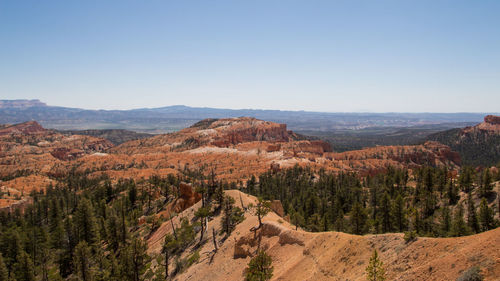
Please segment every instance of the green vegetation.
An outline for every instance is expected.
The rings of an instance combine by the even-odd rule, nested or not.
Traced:
[[[462,135],[462,129],[452,129],[449,130],[433,134],[427,137],[428,140],[437,141],[449,146],[453,150],[460,154],[463,164],[468,165],[477,166],[481,165],[486,167],[499,164],[500,160],[500,135],[496,134],[492,134],[486,131],[480,130],[476,130]]]
[[[369,281],[385,281],[386,279],[386,274],[385,269],[383,263],[379,258],[378,253],[375,249],[370,259],[368,266],[366,267],[367,279]]]
[[[248,266],[245,270],[245,281],[263,281],[272,279],[274,269],[272,265],[272,258],[267,254],[261,250],[250,260]]]
[[[406,170],[400,170],[389,167],[386,172],[362,178],[353,173],[337,173],[315,172],[307,168],[298,166],[275,173],[269,172],[261,175],[257,184],[250,180],[245,191],[267,200],[280,200],[286,213],[297,226],[313,232],[333,230],[359,234],[395,232],[413,232],[412,237],[421,236],[442,237],[467,235],[491,229],[500,224],[493,219],[495,207],[489,207],[486,201],[478,207],[476,200],[493,195],[490,188],[483,192],[485,183],[491,184],[483,178],[498,178],[486,169],[478,172],[468,167],[464,167],[458,179],[451,176],[450,172],[445,168],[424,167],[414,170],[411,174]],[[460,189],[466,197],[459,201]]]
[[[147,215],[153,207],[148,206],[154,194],[146,187],[155,180],[161,181],[161,185],[176,185],[178,179],[171,177],[143,181],[121,180],[114,185],[105,177],[91,179],[84,175],[72,172],[68,176],[59,179],[60,185],[48,187],[43,193],[32,192],[33,204],[26,207],[25,212],[0,212],[0,280],[7,280],[3,277],[18,280],[61,280],[66,279],[91,280],[145,280],[145,274],[150,265],[151,258],[146,252],[146,244],[138,224],[139,217]],[[183,222],[179,234],[181,238],[179,243],[182,247],[194,240],[195,234],[191,224]],[[164,199],[159,198],[158,202],[166,203],[173,198],[174,194],[168,194]]]
[[[153,177],[143,180],[120,180],[113,183],[105,176],[94,178],[72,171],[65,176],[57,179],[58,185],[47,187],[44,192],[32,192],[33,204],[26,206],[23,212],[18,208],[13,212],[0,212],[0,279],[33,280],[164,280],[184,271],[200,259],[199,247],[206,243],[207,221],[221,214],[220,232],[211,231],[215,255],[217,243],[223,243],[245,217],[242,208],[236,206],[234,199],[224,195],[224,189],[237,188],[237,183],[224,183],[217,181],[213,172],[206,176],[200,171],[185,170],[181,176]],[[498,226],[499,222],[494,219],[498,208],[493,202],[492,184],[500,176],[495,172],[464,167],[456,179],[444,168],[424,167],[411,171],[388,168],[385,172],[363,178],[353,173],[326,173],[296,166],[279,172],[269,172],[250,179],[244,187],[240,182],[240,188],[259,197],[258,203],[245,208],[258,217],[259,225],[255,227],[256,232],[262,225],[262,220],[270,210],[270,200],[278,199],[282,202],[285,212],[296,226],[311,231],[324,231],[335,230],[359,234],[393,232],[405,232],[405,240],[409,242],[419,236],[461,236],[489,230]],[[183,216],[172,233],[165,236],[162,251],[158,256],[148,256],[146,240],[167,218],[157,218],[157,214],[176,199],[180,181],[192,182],[202,196],[201,207],[196,211],[193,222]],[[272,276],[271,258],[265,253],[259,251],[246,270],[246,280],[266,280]],[[224,236],[218,241],[218,235]]]

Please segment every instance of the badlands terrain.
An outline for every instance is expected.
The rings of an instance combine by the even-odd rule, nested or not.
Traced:
[[[1,191],[9,194],[0,199],[0,206],[5,207],[27,198],[32,189],[44,189],[50,183],[55,184],[54,179],[71,171],[86,172],[97,178],[104,174],[115,180],[122,178],[142,179],[155,175],[162,176],[177,174],[179,170],[200,170],[206,173],[214,171],[218,178],[227,181],[245,181],[252,176],[264,173],[272,166],[280,169],[297,165],[332,171],[353,171],[363,175],[376,173],[389,166],[399,168],[411,168],[426,164],[455,167],[460,164],[460,156],[448,147],[436,142],[427,142],[421,145],[403,146],[383,146],[339,153],[333,152],[329,143],[311,139],[288,130],[286,125],[244,117],[224,119],[206,119],[178,132],[127,142],[114,146],[109,140],[83,135],[69,135],[46,129],[34,121],[13,125],[4,125],[0,130],[0,165]]]
[[[253,177],[271,171],[275,172],[296,166],[309,167],[314,171],[354,173],[360,177],[376,175],[390,169],[414,170],[426,165],[449,169],[450,178],[456,177],[461,164],[461,155],[442,143],[431,141],[416,145],[396,146],[379,146],[341,153],[333,151],[329,143],[295,133],[287,129],[287,125],[246,117],[219,119],[205,119],[177,132],[129,141],[116,145],[106,139],[84,135],[73,135],[43,128],[35,121],[0,127],[0,205],[4,211],[25,210],[33,201],[30,193],[63,184],[69,175],[85,174],[92,179],[104,178],[115,184],[124,179],[132,179],[140,182],[155,176],[161,177],[195,175],[214,176],[217,181],[242,186]],[[191,244],[179,254],[181,258],[189,258],[196,252],[200,259],[176,275],[171,275],[174,280],[243,280],[245,268],[256,251],[261,237],[260,245],[272,259],[274,271],[272,280],[366,280],[365,270],[373,250],[377,249],[387,272],[387,280],[454,280],[473,266],[480,266],[484,280],[500,280],[500,228],[469,236],[442,238],[418,237],[413,240],[405,240],[402,233],[356,235],[333,231],[309,232],[294,225],[279,201],[272,201],[272,212],[263,217],[263,226],[257,230],[258,220],[251,208],[259,203],[256,198],[239,190],[224,190],[244,212],[244,219],[227,238],[217,234],[221,232],[221,213],[211,215],[206,224],[207,241],[201,245]],[[149,207],[130,231],[141,234],[140,239],[146,242],[148,254],[153,257],[161,256],[165,237],[179,227],[182,217],[196,222],[195,212],[202,207],[202,195],[190,184],[176,182],[175,191],[178,197],[161,199],[160,191],[153,191],[150,200],[169,203],[152,214]],[[499,133],[497,117],[486,117],[485,122],[464,131],[486,130],[492,134]],[[150,268],[159,268],[159,263],[153,260]],[[465,202],[465,194],[460,193],[459,202]],[[496,181],[493,192],[499,193],[499,185]],[[147,220],[160,223],[155,226]],[[494,208],[495,200],[488,204]],[[213,237],[218,249],[211,241]]]

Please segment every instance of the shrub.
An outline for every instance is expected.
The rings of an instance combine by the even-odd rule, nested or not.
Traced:
[[[481,271],[479,267],[477,266],[475,266],[470,268],[459,277],[455,280],[460,281],[481,281],[483,280],[483,276],[481,275]]]
[[[404,237],[403,237],[406,243],[412,242],[413,241],[417,239],[417,235],[416,231],[406,231],[408,232],[404,232]]]

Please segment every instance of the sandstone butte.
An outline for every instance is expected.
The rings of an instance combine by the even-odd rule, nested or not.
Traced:
[[[0,207],[8,206],[26,197],[33,190],[43,189],[50,183],[55,184],[53,178],[67,174],[72,168],[79,172],[90,172],[92,176],[108,175],[111,179],[128,178],[141,179],[155,175],[164,176],[171,173],[175,174],[185,169],[202,169],[206,173],[214,170],[218,178],[227,181],[245,181],[253,175],[258,175],[267,171],[272,166],[274,170],[296,165],[309,166],[315,169],[323,168],[328,171],[353,171],[361,175],[377,173],[390,166],[398,168],[414,168],[429,161],[438,166],[446,165],[453,168],[460,164],[460,157],[447,146],[434,142],[411,146],[382,146],[340,153],[333,152],[329,144],[319,140],[312,140],[288,130],[286,125],[246,117],[236,118],[203,120],[190,127],[174,133],[159,135],[150,138],[127,142],[115,147],[109,141],[89,136],[78,135],[66,136],[51,130],[45,129],[33,121],[20,124],[0,127],[0,176],[3,180],[0,184],[0,190],[7,194],[0,201]]]

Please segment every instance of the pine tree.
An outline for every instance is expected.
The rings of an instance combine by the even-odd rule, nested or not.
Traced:
[[[134,238],[128,247],[128,252],[130,260],[131,260],[130,265],[132,266],[131,271],[133,278],[132,280],[137,281],[141,281],[141,276],[145,273],[146,269],[146,265],[149,261],[149,257],[146,252],[147,246],[145,242],[139,239]]]
[[[386,274],[385,269],[383,263],[379,258],[378,253],[375,249],[370,259],[368,266],[366,267],[367,279],[369,281],[382,281],[386,280]]]
[[[493,210],[489,207],[485,198],[483,198],[480,204],[479,220],[480,220],[481,227],[481,231],[486,231],[494,228],[494,225]]]
[[[382,228],[382,232],[384,233],[388,232],[392,230],[392,226],[391,221],[392,220],[391,215],[391,204],[390,200],[389,195],[386,191],[382,197],[380,204],[380,212]]]
[[[464,192],[469,193],[472,189],[472,184],[474,180],[473,177],[474,172],[472,167],[465,166],[462,169],[459,177],[460,187]]]
[[[479,196],[483,198],[485,198],[488,194],[490,192],[493,190],[492,177],[489,169],[488,168],[483,171],[481,183],[479,189]]]
[[[458,197],[458,187],[455,185],[451,179],[450,180],[448,183],[447,189],[448,203],[449,205],[453,205],[457,203]]]
[[[243,221],[244,217],[243,212],[240,208],[233,205],[235,201],[231,196],[225,196],[222,207],[223,215],[221,222],[221,233],[226,233],[226,236],[229,236],[234,229],[237,224]]]
[[[479,227],[478,220],[476,212],[476,209],[473,202],[471,194],[468,195],[468,200],[467,204],[468,208],[467,217],[467,223],[469,227],[473,232],[478,233],[479,231]]]
[[[178,242],[171,234],[167,234],[164,240],[164,244],[162,250],[163,255],[164,253],[164,261],[165,263],[163,264],[165,272],[165,277],[169,277],[169,261],[171,254],[175,252],[178,248],[179,246]]]
[[[79,232],[79,240],[85,240],[90,246],[98,241],[98,232],[97,225],[95,221],[95,217],[92,206],[89,200],[84,198],[79,201],[76,211],[74,215],[75,219],[75,223],[77,228]]]
[[[447,236],[449,233],[451,229],[451,224],[452,226],[450,211],[448,207],[446,206],[444,206],[441,211],[441,235],[443,236]]]
[[[270,210],[271,205],[269,201],[266,201],[261,198],[258,198],[258,202],[257,205],[253,206],[250,206],[253,211],[254,215],[255,215],[259,218],[258,219],[259,224],[257,229],[260,229],[262,226],[262,218],[266,216],[270,211],[271,209]]]
[[[399,193],[393,203],[392,210],[392,216],[399,232],[403,232],[406,228],[406,211],[404,206],[404,202],[402,197]]]
[[[367,220],[367,216],[365,211],[359,202],[356,202],[353,207],[352,211],[351,212],[350,220],[352,228],[352,232],[355,234],[363,234],[365,231],[366,224]]]
[[[468,234],[469,232],[467,228],[467,226],[464,220],[464,211],[463,207],[461,203],[459,203],[456,210],[453,218],[452,229],[452,236],[463,236]]]
[[[8,273],[9,273],[7,268],[5,264],[1,253],[0,256],[0,281],[8,281]]]
[[[259,251],[256,256],[251,259],[248,266],[245,270],[245,281],[263,281],[272,279],[274,269],[272,265],[272,258],[263,251]]]
[[[35,272],[33,263],[31,259],[28,254],[24,251],[21,251],[17,258],[17,262],[14,265],[13,273],[16,279],[16,281],[35,281]]]
[[[108,247],[115,252],[118,250],[120,242],[121,242],[120,227],[120,223],[118,217],[112,212],[108,217],[107,221],[106,219],[107,235]]]
[[[81,280],[85,281],[89,281],[93,279],[91,268],[91,261],[92,259],[90,247],[88,245],[85,241],[81,241],[75,248],[73,260],[73,265],[77,275],[79,276]]]
[[[199,218],[201,227],[200,239],[199,243],[201,244],[203,240],[204,234],[206,230],[207,226],[207,218],[210,214],[210,206],[206,205],[208,206],[202,207],[201,207],[196,211],[194,215],[198,218]]]

